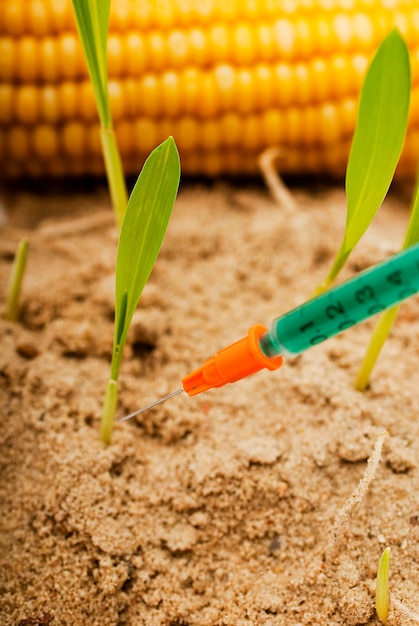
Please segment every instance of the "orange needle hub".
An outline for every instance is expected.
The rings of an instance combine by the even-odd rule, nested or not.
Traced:
[[[275,370],[282,366],[283,360],[282,356],[271,358],[263,354],[259,345],[258,338],[268,330],[264,325],[256,324],[250,328],[247,336],[225,348],[204,363],[200,368],[189,374],[182,379],[183,390],[190,396],[196,395],[211,388],[220,387],[228,383],[233,383],[262,369]]]

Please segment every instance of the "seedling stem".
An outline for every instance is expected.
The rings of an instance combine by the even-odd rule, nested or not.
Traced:
[[[107,384],[103,408],[101,424],[101,437],[106,446],[110,443],[113,427],[118,398],[118,384],[116,380],[110,379]]]
[[[11,321],[16,321],[18,314],[20,293],[27,260],[28,242],[26,239],[22,239],[19,244],[16,253],[13,265],[8,288],[6,300],[6,307],[5,318]]]

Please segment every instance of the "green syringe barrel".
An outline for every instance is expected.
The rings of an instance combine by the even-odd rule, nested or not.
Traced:
[[[262,353],[269,357],[284,356],[294,356],[323,341],[347,329],[419,292],[419,243],[362,272],[355,277],[328,291],[283,315],[273,320],[268,331],[259,337],[259,343]]]

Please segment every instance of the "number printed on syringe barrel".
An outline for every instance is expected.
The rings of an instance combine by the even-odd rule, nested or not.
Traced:
[[[419,292],[419,244],[416,245],[365,271],[353,278],[278,318],[273,321],[268,332],[260,338],[261,349],[268,356],[282,355],[287,356],[297,355],[307,349],[392,306]]]

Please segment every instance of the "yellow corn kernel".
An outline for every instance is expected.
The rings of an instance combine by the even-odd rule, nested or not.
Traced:
[[[182,97],[182,106],[185,114],[193,114],[197,109],[199,100],[201,99],[201,94],[199,88],[199,81],[200,73],[196,68],[188,67],[180,73]],[[220,95],[222,98],[222,89]]]
[[[29,132],[20,126],[18,127],[11,127],[5,142],[6,146],[6,153],[11,159],[15,159],[17,162],[21,161],[27,162],[30,157],[29,138],[28,133]]]
[[[163,104],[163,115],[170,117],[176,117],[181,114],[183,110],[182,93],[180,86],[179,74],[173,71],[163,73],[161,83],[161,97]]]
[[[130,157],[133,154],[135,146],[135,139],[133,135],[133,125],[131,122],[122,120],[115,125],[115,132],[117,136],[118,144],[121,153],[123,153],[126,157]]]
[[[275,50],[274,39],[272,35],[272,29],[270,24],[266,23],[255,23],[254,26],[255,32],[255,36],[258,53],[260,57],[260,62],[272,62],[275,58]]]
[[[240,23],[234,28],[232,33],[233,55],[233,62],[244,65],[251,65],[255,63],[257,59],[257,42],[255,30],[250,23]]]
[[[351,137],[353,133],[353,129],[355,128],[357,112],[358,104],[356,98],[346,98],[341,101],[340,106],[340,126],[342,135],[346,137]]]
[[[190,43],[190,38],[183,30],[172,30],[167,37],[167,53],[170,59],[170,65],[176,69],[183,67],[189,60],[191,56]]]
[[[319,132],[318,113],[317,108],[312,105],[305,107],[300,110],[301,118],[301,123],[304,128],[304,134],[302,139],[302,143],[308,147],[319,142]]]
[[[39,97],[39,89],[34,85],[25,85],[18,90],[16,94],[15,111],[16,109],[16,119],[25,124],[33,124],[37,122],[40,116]]]
[[[17,64],[16,60],[18,47],[16,45],[12,37],[6,36],[8,37],[0,37],[0,80],[6,81],[13,84],[17,70],[16,68]]]
[[[320,113],[318,121],[319,127],[319,138],[321,143],[336,143],[340,138],[340,130],[341,128],[339,116],[339,111],[338,107],[332,104],[326,103],[320,107]]]
[[[284,143],[295,144],[299,144],[301,136],[304,132],[301,127],[300,122],[300,117],[301,117],[299,109],[294,106],[290,106],[284,113],[284,135],[283,139]]]
[[[220,133],[223,138],[223,145],[229,147],[236,146],[240,143],[241,129],[241,117],[236,113],[227,113],[221,117],[220,122]]]
[[[58,145],[57,136],[52,126],[41,124],[36,127],[32,132],[32,137],[30,138],[31,150],[35,157],[46,161],[50,161],[55,157],[58,152]]]
[[[43,0],[31,0],[28,4],[27,10],[28,20],[28,27],[34,35],[38,37],[45,36],[51,30],[50,17],[50,12],[47,6]]]
[[[297,42],[298,53],[302,58],[306,59],[310,59],[315,53],[316,42],[312,35],[311,24],[305,19],[297,19],[294,25]]]
[[[129,32],[126,38],[124,55],[123,60],[124,66],[128,76],[132,77],[140,75],[144,72],[146,67],[145,54],[145,45],[144,38],[140,33],[134,32]]]
[[[124,49],[127,47],[123,43],[119,35],[110,33],[108,36],[107,46],[108,56],[107,60],[108,66],[108,70],[109,76],[119,76],[123,73],[124,69],[125,58]]]
[[[48,84],[40,89],[40,100],[39,104],[40,110],[40,116],[42,120],[49,123],[53,123],[57,122],[60,118],[61,112],[59,108],[58,91]]]
[[[13,87],[9,84],[0,84],[0,124],[8,125],[12,122],[13,118]]]
[[[126,117],[130,119],[140,114],[141,109],[140,90],[140,86],[139,81],[132,78],[126,80],[125,86],[124,97],[123,101],[125,106]]]
[[[279,107],[283,108],[287,107],[293,103],[294,92],[293,81],[293,73],[290,64],[283,62],[279,62],[274,68],[273,82],[275,93],[275,100]]]
[[[270,109],[263,112],[261,116],[261,136],[263,141],[263,145],[267,146],[271,145],[276,146],[280,146],[283,138],[283,113],[276,109]],[[240,133],[240,126],[238,129],[238,133]]]
[[[220,129],[218,125],[218,121],[214,119],[206,120],[201,124],[199,140],[199,145],[207,152],[219,147],[222,139],[220,135]]]
[[[308,104],[311,98],[312,90],[311,77],[307,65],[302,63],[297,63],[295,67],[294,77],[295,83],[295,96],[294,100],[295,104],[300,105],[304,105]]]
[[[190,59],[194,59],[194,64],[199,67],[203,67],[207,65],[210,61],[210,57],[209,53],[205,34],[203,30],[199,28],[193,28],[189,31],[190,41]]]
[[[277,20],[274,26],[275,39],[280,50],[282,58],[288,60],[294,57],[295,55],[297,43],[295,30],[290,19],[280,18],[282,19]]]
[[[222,111],[234,110],[236,106],[238,96],[237,91],[237,73],[232,65],[226,64],[219,64],[213,71],[214,84],[207,80],[209,92],[212,88],[217,95],[212,101],[212,115]],[[202,92],[200,86],[202,74],[197,76],[196,81],[198,88],[195,97],[197,110],[200,106],[199,101],[202,97]],[[208,71],[204,74],[208,75]]]
[[[193,152],[198,144],[198,134],[200,130],[196,119],[191,116],[185,116],[179,119],[177,133],[177,139],[184,147],[185,152]],[[223,133],[223,128],[220,120],[220,132]]]
[[[242,144],[244,149],[251,152],[255,152],[263,150],[263,145],[261,139],[260,127],[260,123],[259,116],[253,114],[246,117],[243,123],[242,136]]]
[[[58,96],[59,106],[63,120],[78,119],[79,114],[78,99],[78,93],[79,85],[73,82],[65,81],[58,86]]]
[[[60,55],[62,72],[62,77],[65,79],[72,79],[86,75],[85,63],[76,33],[68,33],[59,38],[57,54]]]
[[[123,95],[122,86],[119,81],[110,80],[108,86],[109,97],[112,116],[115,122],[123,118],[125,110],[123,99]]]
[[[256,96],[256,101],[255,103],[257,110],[261,111],[272,105],[273,99],[273,81],[271,68],[268,66],[263,64],[255,66],[253,74],[253,86]]]
[[[56,47],[55,38],[48,36],[40,39],[39,56],[39,60],[41,75],[41,79],[45,82],[54,83],[59,80],[61,71],[61,62],[56,53]]]
[[[160,130],[156,124],[152,123],[150,119],[144,118],[140,118],[135,124],[135,128],[134,139],[136,143],[140,142],[146,146],[145,151],[146,154],[150,152],[154,147],[163,141],[163,136],[159,134],[159,130]]]
[[[75,28],[75,24],[72,3],[67,0],[54,0],[48,6],[51,23],[51,33],[56,34],[62,33],[67,30]]]
[[[39,42],[35,37],[29,36],[23,36],[20,41],[17,51],[16,66],[18,69],[18,78],[22,81],[27,82],[31,82],[35,81],[38,75],[38,69],[40,65]]]
[[[63,127],[62,134],[62,148],[65,155],[72,157],[81,158],[86,154],[86,148],[87,144],[86,137],[85,128],[80,122],[70,122]]]
[[[201,74],[199,81],[200,99],[198,102],[197,113],[199,117],[206,118],[217,115],[219,108],[219,104],[216,89],[216,79],[214,74],[206,72]]]
[[[310,62],[307,68],[308,81],[310,84],[311,90],[310,95],[313,100],[317,102],[321,102],[330,98],[330,82],[329,75],[331,63],[328,64],[325,59],[317,57]],[[338,84],[343,83],[340,79]],[[310,101],[310,96],[307,100]]]
[[[100,160],[102,156],[102,148],[98,124],[89,124],[85,129],[86,151],[86,155],[89,155],[89,161],[91,156],[95,157]],[[117,129],[115,130],[116,134],[118,134]],[[103,171],[103,165],[102,167],[102,173]]]
[[[146,74],[141,80],[138,85],[140,90],[139,101],[143,103],[143,108],[144,114],[154,118],[158,117],[161,113],[162,105],[163,104],[161,100],[158,96],[158,80],[156,74]]]
[[[152,71],[161,71],[165,69],[169,69],[169,63],[167,51],[166,41],[162,33],[156,32],[155,31],[145,36],[145,45],[147,65],[148,69]]]
[[[254,110],[257,97],[256,91],[253,87],[252,74],[250,70],[246,69],[240,69],[237,73],[236,88],[236,96],[237,100],[236,103],[237,109],[240,114],[245,114]]]
[[[316,43],[316,52],[323,56],[330,56],[336,49],[340,52],[344,51],[343,45],[339,47],[336,46],[336,38],[334,35],[334,27],[329,16],[329,19],[325,15],[313,16],[312,29],[312,35]]]
[[[4,31],[8,33],[11,36],[21,36],[25,31],[26,27],[25,22],[26,22],[23,4],[23,0],[16,0],[12,2],[4,2],[0,3],[0,25],[3,25]]]
[[[228,25],[222,24],[217,24],[209,28],[208,37],[206,44],[211,51],[211,58],[213,63],[216,64],[231,59],[231,53],[233,46],[231,30]]]

